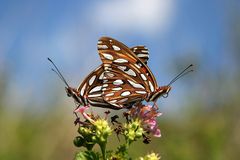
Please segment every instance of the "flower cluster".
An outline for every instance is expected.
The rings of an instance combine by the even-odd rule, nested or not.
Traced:
[[[117,115],[111,117],[111,127],[108,121],[108,118],[110,111],[105,112],[106,116],[102,118],[97,115],[92,114],[94,113],[89,114],[86,112],[89,106],[85,106],[79,107],[74,111],[76,115],[80,114],[83,120],[78,117],[74,124],[79,124],[78,132],[79,134],[74,140],[75,146],[80,147],[84,147],[88,150],[84,152],[80,152],[76,155],[75,160],[82,159],[101,159],[105,160],[107,159],[111,160],[112,159],[117,160],[130,159],[128,153],[129,146],[134,142],[142,138],[144,143],[149,143],[150,141],[146,134],[151,134],[156,137],[161,137],[160,131],[157,124],[157,117],[161,115],[159,111],[157,106],[153,106],[147,105],[139,104],[134,106],[130,109],[124,115],[127,120],[124,124],[118,121],[119,116]],[[119,135],[124,137],[125,143],[118,146],[115,152],[111,150],[106,150],[107,141],[109,137],[114,131],[119,139]],[[160,158],[155,154],[153,153],[139,159],[143,160],[157,160]],[[97,152],[92,151],[95,144],[99,145],[102,153],[101,155]]]

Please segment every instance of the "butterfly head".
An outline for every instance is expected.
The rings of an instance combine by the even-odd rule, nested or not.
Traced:
[[[75,88],[69,87],[65,87],[65,91],[66,91],[68,97],[72,97],[75,101],[76,102],[81,105],[83,104],[83,103],[80,97],[79,98],[79,93]]]
[[[65,91],[66,91],[68,97],[74,97],[75,94],[76,96],[77,91],[76,93],[76,89],[69,87],[65,87]]]
[[[161,96],[165,98],[169,97],[168,96],[169,91],[171,90],[171,86],[167,85],[168,86],[162,86],[156,89],[156,94],[157,92],[159,96],[157,97],[161,97]]]
[[[162,96],[163,97],[165,98],[168,97],[168,94],[171,89],[171,86],[167,85],[168,86],[162,86],[158,88],[155,90],[150,98],[150,101],[155,101]]]

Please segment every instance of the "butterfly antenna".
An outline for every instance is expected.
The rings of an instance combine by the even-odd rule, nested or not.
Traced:
[[[169,86],[177,80],[189,73],[193,71],[194,70],[189,70],[189,68],[193,67],[193,64],[191,64],[187,67],[181,72],[176,76],[174,76],[176,77],[172,79],[168,85]]]
[[[49,58],[47,58],[52,64],[53,65],[55,69],[52,68],[52,71],[56,73],[60,79],[64,82],[67,87],[69,87],[68,83],[67,82],[57,67],[53,61]]]

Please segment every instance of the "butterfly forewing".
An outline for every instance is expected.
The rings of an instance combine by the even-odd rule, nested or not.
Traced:
[[[102,60],[105,72],[105,78],[103,82],[104,83],[103,88],[103,96],[106,101],[117,106],[122,107],[121,104],[125,104],[121,100],[127,96],[129,100],[126,101],[126,105],[130,101],[132,101],[146,98],[147,94],[153,92],[157,88],[157,84],[155,79],[148,67],[126,46],[120,42],[117,41],[111,38],[106,37],[102,37],[98,43],[98,51]],[[123,88],[120,90],[113,90],[111,89],[117,86]]]

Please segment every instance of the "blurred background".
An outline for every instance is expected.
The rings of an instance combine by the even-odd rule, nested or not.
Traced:
[[[16,159],[20,160],[35,159],[43,160],[50,159],[72,159],[79,148],[74,147],[72,140],[77,134],[77,128],[72,122],[76,119],[72,113],[74,106],[73,100],[67,97],[64,89],[64,85],[52,70],[46,57],[51,57],[62,72],[69,84],[74,87],[78,86],[88,73],[101,64],[96,45],[98,39],[102,36],[112,37],[124,43],[130,47],[137,45],[145,45],[149,48],[150,54],[149,66],[156,77],[159,85],[165,85],[178,73],[190,63],[194,64],[195,71],[174,83],[173,88],[168,98],[159,98],[158,103],[163,114],[159,119],[162,137],[153,139],[151,144],[145,146],[140,142],[133,146],[129,153],[134,157],[138,157],[152,151],[158,152],[165,160],[198,160],[207,159],[212,160],[239,159],[240,137],[240,101],[239,97],[240,93],[240,0],[203,0],[199,1],[185,0],[130,0],[112,1],[108,0],[96,1],[73,1],[51,0],[33,1],[27,0],[19,1],[13,0],[7,1],[1,0],[0,5],[0,144],[0,159],[9,160]],[[96,112],[102,112],[106,110],[92,109]]]

